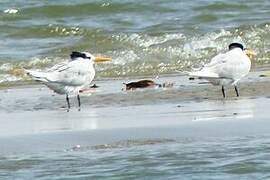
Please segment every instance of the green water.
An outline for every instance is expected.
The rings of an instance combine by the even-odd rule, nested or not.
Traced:
[[[110,64],[97,66],[97,77],[116,77],[146,75],[155,76],[161,74],[174,72],[203,64],[216,54],[226,50],[229,43],[236,41],[244,43],[248,47],[254,49],[258,54],[255,60],[256,64],[269,64],[270,34],[269,17],[270,2],[266,0],[254,1],[236,1],[230,2],[221,0],[209,1],[205,0],[185,1],[169,1],[165,0],[153,1],[122,1],[118,0],[110,1],[51,1],[0,1],[0,83],[23,82],[28,79],[20,73],[14,73],[14,70],[23,68],[45,69],[57,62],[61,62],[68,58],[72,50],[84,51],[111,56],[114,61]],[[9,11],[13,9],[18,12]]]
[[[21,157],[13,156],[6,158],[0,158],[0,172],[3,178],[10,179],[15,179],[19,177],[23,179],[110,179],[161,179],[182,179],[186,180],[195,179],[242,179],[269,179],[270,175],[268,166],[269,158],[266,152],[269,148],[269,140],[257,141],[255,137],[248,137],[244,138],[212,139],[206,141],[202,139],[198,140],[194,139],[162,140],[152,142],[152,145],[146,144],[151,141],[142,141],[138,144],[131,142],[123,142],[123,144],[112,148],[97,149],[84,147],[79,150],[68,150],[65,152],[57,152],[49,154],[40,154],[33,156],[25,156]]]

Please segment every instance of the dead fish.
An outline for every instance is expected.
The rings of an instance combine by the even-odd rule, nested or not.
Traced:
[[[157,87],[161,88],[161,87],[165,88],[168,87],[172,87],[173,85],[173,83],[168,83],[168,82],[161,84],[155,83],[154,81],[150,80],[141,80],[139,81],[127,83],[123,83],[125,86],[126,84],[126,90],[134,90],[138,88],[153,88]]]

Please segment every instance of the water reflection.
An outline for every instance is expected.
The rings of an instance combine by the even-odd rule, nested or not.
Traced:
[[[210,102],[204,102],[197,104],[198,105],[193,108],[195,109],[193,115],[194,116],[193,121],[200,121],[219,120],[223,120],[246,119],[253,118],[256,108],[256,101],[249,99],[237,99],[235,100],[214,101]]]
[[[72,111],[68,113],[64,112],[59,113],[59,112],[50,113],[49,115],[50,117],[47,116],[44,120],[44,121],[40,120],[36,121],[34,127],[34,131],[39,132],[46,132],[55,131],[70,130],[74,131],[85,130],[90,130],[97,129],[98,127],[98,117],[95,110],[93,109],[89,110],[85,109],[80,112],[78,112],[74,109],[72,113]]]

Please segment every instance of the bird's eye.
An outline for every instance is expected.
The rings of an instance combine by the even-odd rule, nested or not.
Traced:
[[[84,54],[83,58],[87,59],[91,59],[91,57],[90,57],[85,54]]]

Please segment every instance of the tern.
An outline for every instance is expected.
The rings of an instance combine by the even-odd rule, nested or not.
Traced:
[[[102,62],[111,61],[111,58],[103,57],[96,57],[88,52],[79,52],[75,51],[70,54],[70,60],[65,62],[60,63],[55,65],[46,71],[40,72],[42,71],[25,70],[28,76],[32,77],[31,78],[44,84],[55,92],[59,94],[66,94],[67,110],[68,112],[70,108],[69,96],[70,94],[77,95],[78,105],[79,106],[78,110],[80,111],[81,104],[80,100],[80,96],[79,94],[80,90],[87,88],[95,77],[95,73],[94,64],[97,62]]]
[[[209,63],[205,65],[199,70],[192,72],[188,72],[188,75],[192,77],[198,77],[202,79],[206,79],[207,80],[214,85],[221,85],[222,89],[222,93],[224,98],[226,97],[225,87],[230,86],[234,86],[237,97],[239,97],[239,93],[237,85],[238,82],[249,73],[251,66],[251,61],[252,57],[256,55],[255,52],[250,49],[244,48],[243,44],[237,43],[231,43],[229,46],[229,51],[215,56]]]

